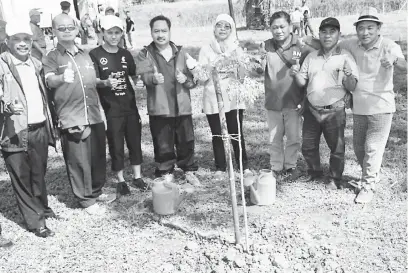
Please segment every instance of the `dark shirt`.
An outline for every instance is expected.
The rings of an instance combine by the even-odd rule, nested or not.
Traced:
[[[89,54],[94,63],[97,78],[103,80],[108,79],[111,74],[115,78],[119,81],[119,84],[115,87],[98,88],[98,92],[101,100],[101,103],[107,117],[119,117],[137,113],[135,97],[135,93],[129,79],[129,76],[135,76],[136,72],[136,66],[133,57],[129,51],[121,48],[115,53],[108,53],[101,45],[95,49],[91,50]]]
[[[103,122],[101,112],[99,106],[99,100],[96,88],[96,76],[93,63],[89,55],[79,48],[75,55],[71,55],[62,45],[58,44],[57,47],[50,51],[43,59],[44,74],[46,78],[53,74],[58,75],[63,74],[70,61],[75,74],[75,78],[73,83],[64,83],[53,90],[51,97],[61,128],[66,129],[74,126],[95,124]]]
[[[134,23],[132,19],[130,18],[126,18],[126,31],[127,33],[131,31],[134,31]]]

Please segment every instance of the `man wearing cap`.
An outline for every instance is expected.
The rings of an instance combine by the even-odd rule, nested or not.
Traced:
[[[46,226],[45,219],[49,217],[57,217],[48,205],[47,192],[44,178],[46,170],[48,153],[48,145],[55,145],[55,140],[45,87],[40,74],[42,67],[41,62],[29,55],[32,44],[32,32],[28,22],[24,24],[18,21],[10,21],[6,27],[7,37],[6,41],[9,51],[0,54],[0,79],[1,95],[0,128],[1,149],[17,200],[17,204],[29,231],[40,237],[46,238],[55,234]]]
[[[142,150],[141,147],[141,135],[142,125],[135,98],[135,93],[130,82],[130,76],[136,77],[136,68],[135,62],[130,52],[118,46],[122,36],[124,27],[121,19],[113,15],[106,15],[102,21],[102,32],[104,36],[105,44],[90,51],[90,55],[94,63],[97,77],[97,83],[98,91],[107,121],[107,129],[106,133],[108,141],[109,150],[112,160],[112,170],[116,173],[117,179],[117,196],[131,194],[123,174],[124,164],[124,141],[125,139],[129,152],[129,157],[133,174],[132,181],[134,186],[143,189],[148,187],[141,177]],[[133,81],[138,82],[135,77]]]
[[[383,155],[391,127],[393,114],[396,110],[395,105],[395,95],[393,89],[393,78],[394,68],[406,71],[407,67],[407,63],[400,47],[393,41],[384,37],[380,34],[382,23],[375,8],[370,7],[364,10],[358,20],[354,24],[356,28],[357,38],[353,38],[342,41],[339,45],[342,48],[346,49],[353,55],[359,69],[359,81],[353,94],[353,142],[354,150],[359,164],[362,168],[362,174],[360,184],[361,189],[355,200],[356,203],[367,203],[371,201],[374,195],[375,186],[379,181],[379,176]]]
[[[33,35],[32,39],[33,39],[32,49],[31,51],[31,55],[41,61],[43,56],[46,54],[46,45],[45,36],[39,25],[41,17],[41,13],[36,9],[32,9],[29,13],[30,19],[30,24]]]
[[[340,25],[337,19],[330,17],[323,20],[319,28],[319,38],[321,45],[321,49],[313,52],[308,55],[302,65],[300,71],[296,71],[298,67],[293,68],[297,84],[301,87],[307,86],[307,95],[308,105],[304,112],[302,153],[308,166],[308,176],[307,180],[314,180],[320,178],[323,174],[320,162],[319,145],[322,132],[330,151],[330,176],[326,187],[330,189],[336,189],[340,184],[344,167],[344,159],[345,149],[344,132],[346,121],[346,116],[345,107],[350,96],[347,92],[352,92],[355,88],[358,78],[358,71],[354,60],[350,53],[344,49],[340,49],[337,45],[340,35]]]
[[[43,59],[45,78],[48,85],[51,89],[52,98],[61,135],[61,142],[69,180],[74,194],[79,200],[80,205],[90,214],[104,214],[104,209],[95,202],[101,194],[106,178],[105,128],[99,105],[99,100],[96,88],[96,76],[92,60],[87,53],[75,45],[74,40],[78,32],[78,28],[73,18],[65,14],[60,14],[54,18],[52,24],[54,33],[58,39],[57,47],[46,55]]]

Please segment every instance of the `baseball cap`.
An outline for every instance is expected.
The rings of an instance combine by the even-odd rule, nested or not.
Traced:
[[[106,30],[110,29],[114,27],[118,27],[119,28],[123,31],[123,24],[122,20],[118,17],[114,15],[105,15],[101,20],[101,27]]]
[[[71,5],[70,2],[66,1],[62,1],[61,3],[60,1],[60,5],[62,9],[65,9],[70,8]]]
[[[42,13],[37,9],[32,9],[29,11],[29,16],[31,17],[32,16],[39,15]]]
[[[8,36],[12,36],[20,33],[24,33],[26,34],[33,35],[31,28],[28,22],[26,23],[22,23],[19,21],[8,21],[6,27],[6,33]]]
[[[372,7],[367,7],[361,12],[360,16],[356,22],[353,24],[356,25],[362,21],[373,21],[382,24],[383,22],[379,20],[378,12],[376,8]]]
[[[336,18],[330,17],[323,19],[320,25],[319,30],[320,30],[325,27],[327,26],[331,26],[337,28],[339,31],[340,29],[340,25],[339,21]]]

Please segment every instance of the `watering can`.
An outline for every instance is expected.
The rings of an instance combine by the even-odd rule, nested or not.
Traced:
[[[252,184],[248,185],[251,181],[249,179],[246,185],[250,187],[250,201],[255,205],[270,205],[274,203],[276,198],[276,179],[274,176],[272,171],[267,169],[263,169],[257,178],[253,180]]]
[[[160,215],[167,215],[175,213],[180,204],[182,200],[179,189],[178,185],[171,182],[167,182],[164,178],[158,178],[153,181],[152,188],[153,204],[153,208],[154,212]]]

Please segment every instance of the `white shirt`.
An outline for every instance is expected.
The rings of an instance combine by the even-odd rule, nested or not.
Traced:
[[[291,18],[292,23],[300,23],[303,19],[303,15],[299,10],[295,10],[293,13],[292,11]]]
[[[45,121],[43,102],[41,92],[39,86],[38,80],[36,74],[34,65],[30,59],[25,62],[23,62],[11,55],[12,61],[14,64],[20,77],[26,100],[27,106],[28,124],[39,123]]]

